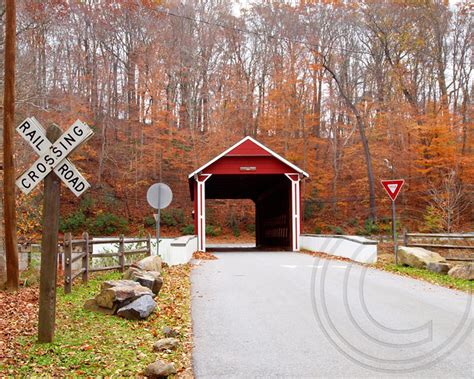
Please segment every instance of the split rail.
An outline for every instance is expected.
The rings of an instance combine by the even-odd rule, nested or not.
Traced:
[[[123,234],[116,238],[108,238],[95,240],[86,233],[82,234],[82,239],[73,239],[71,233],[65,233],[63,247],[64,255],[64,289],[65,293],[70,293],[72,289],[72,284],[75,279],[81,276],[83,284],[88,281],[89,273],[93,272],[111,270],[118,270],[122,272],[131,265],[126,262],[126,256],[131,256],[141,254],[151,255],[151,236],[149,235],[145,238],[125,238]],[[92,258],[110,258],[118,258],[118,265],[105,266],[101,267],[91,267]],[[117,252],[109,252],[93,253],[93,246],[103,244],[117,244]],[[139,245],[146,244],[143,248],[126,249],[126,246],[131,244]],[[81,260],[80,269],[73,271],[73,264]],[[77,253],[79,247],[80,253]]]
[[[457,234],[453,233],[443,234],[439,233],[435,234],[423,233],[409,233],[404,230],[403,237],[403,242],[405,246],[410,247],[432,248],[454,250],[471,250],[474,254],[474,234]],[[467,257],[447,257],[446,260],[457,261],[474,261],[474,256]],[[454,242],[459,240],[459,243]]]

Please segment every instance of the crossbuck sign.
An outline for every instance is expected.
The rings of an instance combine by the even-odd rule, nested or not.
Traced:
[[[93,132],[88,125],[78,120],[72,124],[68,130],[55,142],[51,143],[46,136],[46,132],[40,123],[33,116],[22,122],[16,129],[21,136],[28,142],[39,156],[32,166],[27,170],[17,179],[16,184],[25,194],[30,193],[53,169],[56,174],[67,186],[74,194],[78,197],[90,187],[90,185],[74,166],[66,157],[77,147],[87,139],[92,136]]]

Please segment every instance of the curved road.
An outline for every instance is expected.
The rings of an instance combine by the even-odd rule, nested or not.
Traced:
[[[192,274],[192,310],[195,346],[193,354],[195,376],[199,378],[308,377],[392,377],[474,378],[472,295],[342,261],[321,259],[298,253],[227,253],[215,253],[219,260],[201,261]]]

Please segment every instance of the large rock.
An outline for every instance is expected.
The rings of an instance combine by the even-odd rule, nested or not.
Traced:
[[[154,294],[158,295],[161,288],[163,284],[163,280],[160,273],[156,271],[145,271],[140,269],[136,267],[130,267],[123,275],[124,279],[128,279],[136,282],[147,288],[151,289]]]
[[[138,286],[139,284],[131,280],[125,280],[121,279],[123,280],[112,280],[104,281],[101,285],[101,290],[102,290],[114,287],[125,286]]]
[[[451,269],[451,265],[447,263],[441,262],[429,262],[426,267],[427,269],[428,270],[435,273],[443,274],[447,274],[450,269]]]
[[[150,271],[161,272],[162,265],[162,261],[160,257],[158,256],[149,256],[133,264],[132,267],[135,267],[145,271]]]
[[[86,300],[86,301],[83,306],[84,309],[94,312],[96,312],[108,315],[112,315],[114,314],[116,310],[116,306],[115,305],[112,309],[100,307],[94,298]]]
[[[423,248],[413,247],[407,247],[403,246],[399,247],[398,254],[399,259],[402,264],[413,267],[418,268],[425,268],[430,263],[445,263],[446,261],[442,256],[437,253],[427,250]]]
[[[133,280],[133,278],[136,273],[140,273],[143,272],[142,270],[136,267],[130,266],[127,270],[126,269],[122,275],[124,281],[125,280]]]
[[[116,281],[107,281],[103,283],[101,291],[95,298],[98,305],[105,308],[112,309],[115,307],[122,307],[145,295],[153,296],[153,292],[150,289],[145,287],[134,281],[122,280],[118,280]]]
[[[117,311],[117,315],[124,318],[134,320],[144,319],[148,317],[156,308],[156,303],[153,299],[151,295],[144,295],[133,301],[127,305],[118,309]]]
[[[448,275],[454,278],[468,280],[474,280],[474,263],[467,263],[469,264],[457,265],[455,266],[449,270]]]
[[[169,376],[169,375],[173,375],[177,372],[175,367],[173,363],[169,363],[161,361],[162,360],[157,360],[157,361],[148,365],[145,369],[144,373],[146,377],[153,379],[165,378]]]
[[[153,345],[153,349],[155,352],[159,352],[169,350],[174,350],[178,347],[179,343],[179,340],[175,338],[163,338],[158,341]]]

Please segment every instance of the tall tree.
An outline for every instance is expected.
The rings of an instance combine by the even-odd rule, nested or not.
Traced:
[[[6,0],[5,4],[6,8],[5,35],[4,70],[4,110],[3,139],[4,201],[5,241],[7,274],[7,281],[6,285],[9,290],[16,290],[19,288],[19,265],[16,230],[15,182],[15,168],[13,156],[14,148],[15,97],[15,93],[16,27],[16,4],[15,0]]]

